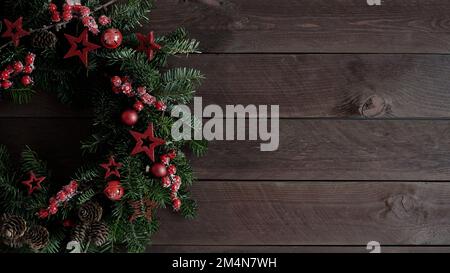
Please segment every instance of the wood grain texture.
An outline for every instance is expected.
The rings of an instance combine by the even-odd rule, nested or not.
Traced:
[[[204,181],[196,183],[192,190],[193,196],[198,200],[200,208],[198,218],[191,220],[186,220],[167,210],[161,213],[161,227],[153,242],[158,245],[185,245],[236,246],[240,245],[259,246],[354,245],[365,246],[369,241],[376,240],[382,245],[448,245],[450,241],[450,183],[376,182],[320,182],[316,181],[299,183],[295,182],[229,181]]]
[[[438,55],[407,55],[313,54],[287,55],[283,54],[249,55],[230,54],[224,55],[202,54],[172,60],[171,67],[184,66],[198,68],[205,74],[206,78],[196,95],[203,98],[203,105],[217,104],[223,107],[228,104],[280,105],[280,117],[299,118],[311,117],[342,118],[450,118],[450,56]],[[31,104],[18,106],[7,102],[0,103],[0,117],[50,117],[54,116],[83,117],[89,116],[89,111],[76,110],[60,103],[51,95],[41,92],[33,100]]]
[[[151,22],[144,30],[155,30],[159,33],[169,32],[181,26],[185,27],[193,36],[202,42],[202,49],[206,52],[225,52],[229,53],[244,52],[269,52],[322,53],[326,52],[343,53],[448,53],[450,48],[450,25],[449,20],[450,2],[440,0],[415,1],[407,0],[397,0],[383,1],[382,6],[368,6],[366,0],[282,0],[275,1],[266,0],[165,0],[156,2],[156,8],[151,16]]]
[[[194,245],[190,246],[180,245],[150,245],[146,250],[147,253],[369,253],[365,246],[241,246],[212,246]],[[399,246],[395,247],[391,246],[382,246],[381,251],[384,253],[450,253],[450,247],[428,246]]]
[[[280,145],[278,150],[273,152],[260,152],[260,141],[212,141],[206,158],[192,158],[194,172],[198,178],[209,180],[381,180],[446,181],[450,180],[450,120],[315,120],[281,119],[280,124]],[[51,119],[21,118],[1,118],[0,123],[0,142],[5,144],[17,153],[26,143],[35,148],[51,162],[55,164],[54,169],[65,168],[70,170],[81,163],[79,146],[79,141],[89,134],[90,119],[55,118]]]
[[[223,106],[230,104],[280,105],[280,116],[294,118],[306,117],[371,118],[416,118],[420,117],[433,118],[450,117],[450,76],[450,56],[414,55],[368,55],[350,54],[286,55],[282,54],[250,55],[226,54],[228,55],[197,55],[175,61],[173,66],[186,66],[198,68],[205,74],[206,78],[197,95],[202,97],[205,105],[216,104]]]

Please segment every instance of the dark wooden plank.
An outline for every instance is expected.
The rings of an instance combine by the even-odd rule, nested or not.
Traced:
[[[377,118],[450,118],[450,93],[447,89],[450,85],[450,56],[428,55],[363,55],[334,54],[280,55],[241,55],[237,54],[221,55],[211,55],[205,54],[173,59],[171,66],[185,66],[199,68],[207,77],[197,94],[203,98],[204,105],[217,104],[223,107],[228,104],[280,105],[280,117]],[[4,102],[0,104],[0,117],[13,117],[88,116],[88,111],[78,111],[60,103],[53,97],[40,92],[31,104],[19,106]]]
[[[195,184],[192,191],[200,206],[198,217],[193,220],[187,220],[167,210],[160,213],[161,227],[154,239],[154,244],[161,245],[194,246],[198,245],[221,246],[229,246],[233,248],[240,245],[251,246],[353,245],[364,246],[370,241],[377,241],[382,245],[448,245],[450,241],[450,183],[374,182],[319,182],[315,181],[301,183],[293,182],[203,181]]]
[[[207,78],[197,94],[203,98],[205,104],[233,105],[240,104],[273,104],[280,105],[280,117],[332,117],[377,118],[450,117],[450,93],[447,89],[450,85],[450,56],[410,55],[287,55],[235,55],[208,55],[194,56],[174,62],[174,66],[185,66],[199,68]]]
[[[215,141],[210,143],[210,148],[206,157],[191,159],[197,177],[201,179],[256,180],[410,180],[418,181],[427,180],[450,181],[450,120],[308,120],[282,119],[280,123],[280,145],[278,150],[273,152],[260,152],[260,141]],[[0,141],[17,151],[25,144],[31,144],[60,168],[64,163],[71,164],[79,163],[79,140],[88,135],[90,119],[12,119],[2,118],[0,122]]]
[[[210,246],[194,245],[190,246],[178,245],[150,245],[145,252],[149,253],[369,253],[370,251],[366,249],[366,246]],[[386,246],[382,246],[381,251],[383,253],[450,253],[450,247],[426,246],[402,246],[398,247]]]
[[[210,0],[191,0],[187,1],[165,0],[156,2],[156,8],[151,16],[151,23],[144,30],[155,30],[159,33],[171,31],[180,26],[185,27],[196,38],[201,41],[203,50],[207,52],[320,52],[345,52],[354,53],[358,52],[397,53],[448,53],[450,46],[450,37],[448,16],[450,9],[449,1],[435,0],[420,1],[400,0],[383,1],[382,6],[369,6],[365,0]]]

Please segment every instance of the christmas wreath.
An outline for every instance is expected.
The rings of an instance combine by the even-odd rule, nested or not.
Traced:
[[[88,0],[50,1],[46,0],[3,0],[1,14],[0,73],[0,93],[3,98],[19,103],[28,103],[36,91],[54,91],[62,102],[93,109],[92,136],[80,142],[85,164],[66,181],[55,181],[45,162],[29,146],[22,152],[20,164],[11,160],[6,147],[0,145],[0,252],[94,252],[117,251],[143,252],[158,227],[157,210],[166,207],[187,217],[194,217],[197,204],[188,196],[188,188],[195,178],[184,152],[191,149],[195,155],[202,155],[206,149],[205,141],[174,141],[171,137],[171,127],[177,121],[168,113],[175,105],[189,103],[202,78],[200,71],[184,68],[167,68],[166,61],[169,56],[197,52],[198,42],[189,38],[182,28],[164,36],[157,36],[152,32],[145,34],[133,32],[147,17],[153,3],[149,0],[108,1]]]

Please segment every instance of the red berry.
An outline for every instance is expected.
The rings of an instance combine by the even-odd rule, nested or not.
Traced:
[[[6,71],[8,71],[6,72],[10,74],[14,73],[14,69],[12,65],[8,65],[5,70]]]
[[[80,12],[81,16],[89,16],[91,11],[90,10],[89,8],[85,6],[81,6],[80,8]]]
[[[156,98],[153,96],[147,93],[141,96],[141,98],[142,102],[148,105],[152,105],[156,102]]]
[[[171,187],[172,192],[178,192],[179,189],[181,184],[179,183],[173,183]]]
[[[160,101],[157,101],[155,105],[156,109],[160,111],[165,111],[167,107],[164,102]]]
[[[138,120],[138,115],[136,111],[131,109],[129,110],[124,111],[121,117],[123,123],[129,126],[132,126],[136,124]]]
[[[44,219],[48,217],[49,215],[49,213],[47,209],[41,209],[40,211],[39,209],[38,216],[40,219]]]
[[[99,25],[105,26],[111,23],[111,19],[105,15],[103,15],[99,17],[98,22],[101,24]]]
[[[179,198],[175,198],[172,202],[173,208],[175,211],[179,211],[181,207],[181,200]]]
[[[169,166],[168,166],[167,170],[169,174],[173,175],[176,174],[176,170],[177,170],[175,165],[171,165]]]
[[[116,87],[120,87],[122,85],[122,81],[120,77],[118,76],[113,76],[111,79],[111,81],[112,85]]]
[[[63,7],[63,11],[66,12],[71,12],[73,10],[73,6],[68,4],[64,4]]]
[[[15,73],[21,73],[23,70],[24,68],[24,64],[23,66],[22,62],[18,61],[16,63],[15,61],[13,68]]]
[[[170,158],[171,159],[175,159],[176,157],[176,151],[175,150],[171,150],[171,152],[170,150],[168,154],[167,154]]]
[[[27,74],[31,74],[33,72],[34,68],[32,65],[28,65],[24,67],[23,72],[23,73]]]
[[[167,155],[161,155],[160,158],[161,162],[165,165],[168,165],[170,161],[170,157]]]
[[[172,183],[170,177],[168,176],[164,176],[162,179],[162,185],[165,189],[166,188],[170,187],[171,183]]]
[[[1,80],[8,80],[10,78],[10,74],[12,73],[8,73],[10,72],[5,70],[0,73]]]
[[[49,200],[49,205],[57,205],[58,202],[55,197],[51,197]]]
[[[67,197],[67,195],[65,191],[59,191],[56,196],[56,200],[60,202],[62,202],[66,201]]]
[[[140,101],[136,101],[133,106],[134,109],[139,112],[143,110],[144,108],[144,104]]]
[[[69,11],[64,11],[62,17],[65,22],[68,22],[72,20],[73,18],[73,16],[71,12]]]
[[[175,174],[172,178],[173,183],[176,184],[181,184],[181,177],[176,175]]]
[[[152,167],[151,172],[152,170],[152,174],[156,177],[162,177],[166,176],[167,172],[166,166],[160,163],[155,163]]]
[[[25,58],[25,64],[28,65],[32,65],[34,63],[36,55],[32,53],[28,53],[26,57]]]
[[[28,75],[26,75],[22,77],[21,82],[24,86],[28,86],[32,84],[33,82],[32,78]]]
[[[52,14],[51,19],[53,22],[60,22],[61,20],[61,18],[59,13],[56,12]]]
[[[58,212],[58,208],[57,205],[50,205],[48,209],[49,214],[52,215],[56,214]]]
[[[121,87],[118,87],[114,86],[113,85],[112,90],[115,94],[119,94],[121,91]]]
[[[2,80],[1,87],[4,89],[9,89],[13,84],[11,81],[7,80],[3,81]]]
[[[140,86],[140,87],[137,88],[137,92],[139,96],[142,96],[147,93],[147,91],[145,87]]]
[[[130,83],[129,82],[125,82],[124,85],[123,83],[121,89],[124,94],[128,94],[131,93],[132,89],[132,87]]]
[[[72,192],[76,192],[78,188],[78,182],[74,180],[73,180],[69,183],[69,187],[74,191]]]
[[[58,8],[57,7],[54,3],[50,3],[49,6],[49,11],[53,12],[57,11]]]
[[[122,77],[121,78],[121,79],[123,83],[130,82],[130,80],[129,76],[124,76]]]

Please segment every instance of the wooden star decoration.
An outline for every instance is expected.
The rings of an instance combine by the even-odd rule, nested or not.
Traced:
[[[131,153],[131,155],[135,155],[139,153],[143,152],[149,157],[152,162],[155,162],[154,149],[158,146],[165,144],[165,142],[163,139],[157,138],[154,135],[153,127],[153,123],[150,123],[148,127],[144,133],[142,133],[134,131],[129,131],[136,141],[136,144],[134,148]],[[148,143],[144,143],[145,140]]]
[[[146,200],[133,201],[129,201],[129,203],[134,213],[130,216],[129,220],[130,222],[134,222],[138,218],[143,216],[147,221],[151,221],[152,220],[152,216],[153,210],[157,207],[157,203],[149,199],[144,199]]]
[[[35,173],[32,171],[30,171],[30,176],[29,180],[23,181],[22,180],[22,184],[26,185],[28,188],[28,194],[31,195],[35,190],[42,189],[41,183],[47,178],[45,177],[36,177]]]
[[[106,179],[113,175],[119,178],[120,178],[120,174],[119,169],[124,165],[121,163],[117,163],[112,155],[109,159],[109,162],[107,163],[100,164],[100,166],[106,170],[105,179]]]
[[[24,18],[20,17],[13,23],[7,19],[4,19],[4,23],[7,27],[6,31],[2,34],[2,37],[6,38],[10,37],[11,38],[13,43],[16,47],[19,46],[20,40],[21,38],[26,36],[30,34],[30,32],[24,30],[22,25],[23,23],[23,19]]]
[[[138,33],[136,34],[137,38],[139,41],[139,45],[137,49],[138,51],[145,52],[147,56],[149,61],[151,61],[154,57],[154,51],[159,50],[163,47],[155,42],[154,33],[152,30],[146,37],[144,34]]]
[[[75,37],[67,34],[64,34],[69,43],[70,43],[71,47],[67,53],[64,57],[64,58],[68,58],[78,56],[83,63],[87,68],[88,64],[88,56],[89,52],[97,49],[101,47],[100,46],[89,42],[88,39],[89,38],[88,29],[84,29],[80,36],[79,37]],[[80,46],[82,46],[82,49],[80,49]]]

